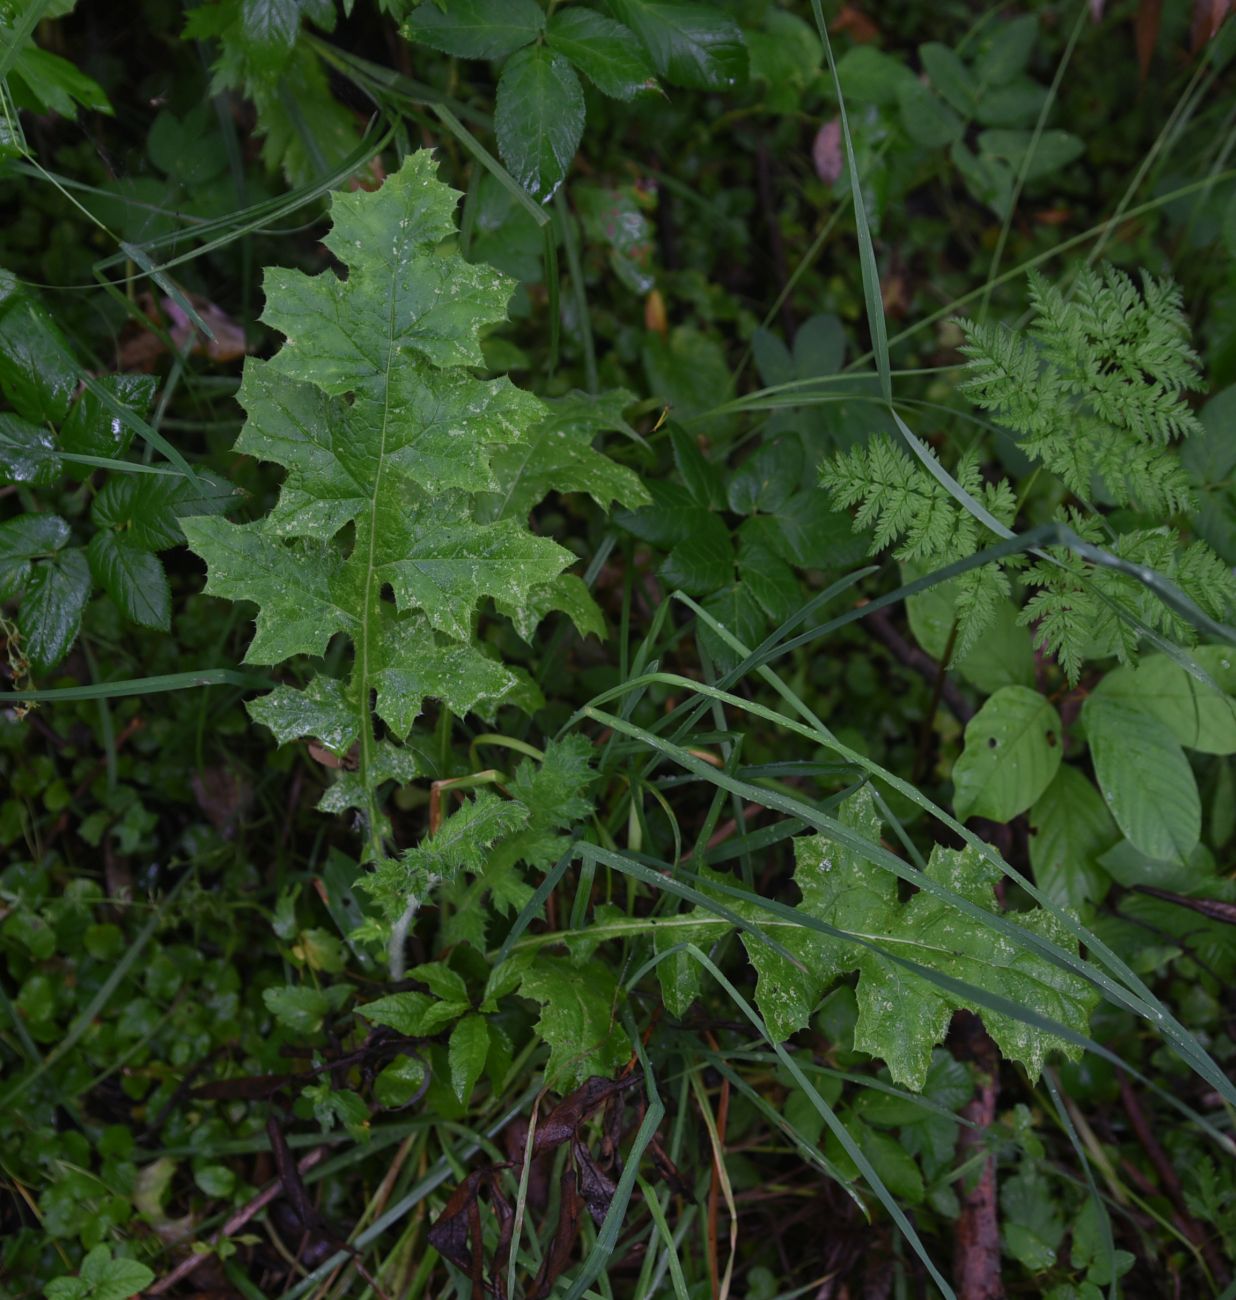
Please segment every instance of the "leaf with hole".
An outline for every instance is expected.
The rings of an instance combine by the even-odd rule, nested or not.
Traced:
[[[965,749],[954,765],[955,809],[960,820],[976,815],[1007,822],[1031,806],[1047,788],[1059,768],[1062,755],[1061,722],[1055,707],[1041,694],[1025,686],[1004,686],[992,695],[965,728]]]

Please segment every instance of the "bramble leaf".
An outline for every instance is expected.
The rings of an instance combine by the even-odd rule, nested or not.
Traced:
[[[748,76],[748,57],[742,31],[730,16],[718,8],[685,0],[609,0],[610,7],[617,19],[635,32],[647,48],[657,71],[673,84],[693,89],[726,89],[742,84]]]
[[[656,87],[654,70],[645,50],[633,33],[621,24],[588,9],[572,8],[553,15],[548,23],[547,40],[550,47],[566,57],[603,93],[613,98],[627,100]]]
[[[505,65],[498,85],[495,109],[495,126],[500,154],[517,181],[540,202],[547,202],[559,187],[579,145],[584,126],[585,104],[582,87],[569,61],[560,54],[540,45],[518,51]]]
[[[418,5],[407,17],[401,32],[407,39],[428,45],[432,48],[458,57],[482,59],[500,58],[535,40],[545,28],[545,14],[535,0],[453,0],[448,9],[430,1]]]

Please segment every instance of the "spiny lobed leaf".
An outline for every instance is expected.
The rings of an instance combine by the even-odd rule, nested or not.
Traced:
[[[838,930],[865,939],[873,948],[773,917],[752,902],[735,909],[795,956],[798,968],[755,935],[741,936],[757,975],[756,1003],[777,1042],[806,1026],[813,1009],[832,982],[849,971],[858,970],[856,1048],[884,1059],[894,1080],[921,1090],[930,1066],[932,1047],[945,1038],[953,1012],[964,1008],[978,1013],[1005,1057],[1019,1060],[1036,1076],[1052,1049],[1075,1057],[1077,1048],[1051,1033],[953,994],[883,955],[892,952],[940,974],[998,995],[1082,1034],[1098,997],[1088,982],[1059,967],[993,926],[977,927],[973,919],[926,890],[901,903],[897,877],[860,854],[817,835],[795,840],[795,882],[801,892],[800,912]],[[998,868],[971,847],[955,850],[936,847],[928,864],[927,877],[973,903],[992,909]],[[682,1015],[699,990],[684,965],[672,956],[658,966],[668,1009]],[[881,826],[868,791],[854,794],[841,815],[843,822],[877,845]],[[1061,923],[1038,908],[1010,917],[1019,926],[1065,947],[1076,946]],[[690,937],[697,943],[713,941],[729,928],[699,908],[686,915],[703,923]],[[662,951],[683,939],[672,921],[656,937]]]
[[[333,637],[343,634],[354,644],[353,672],[346,683],[318,677],[305,692],[284,686],[255,705],[253,713],[283,740],[312,735],[338,754],[359,742],[359,771],[333,806],[362,806],[369,816],[370,855],[382,857],[373,790],[383,775],[405,779],[416,765],[377,742],[370,714],[371,699],[393,742],[404,742],[427,697],[441,699],[458,713],[510,699],[536,699],[526,680],[484,654],[473,642],[475,610],[487,598],[512,617],[525,636],[548,609],[563,606],[583,629],[599,627],[599,614],[581,585],[564,584],[563,570],[576,558],[556,543],[528,531],[525,515],[551,487],[577,488],[635,505],[646,499],[636,476],[578,445],[570,457],[547,455],[581,424],[594,435],[598,419],[566,421],[505,379],[479,380],[481,330],[503,319],[514,282],[487,267],[468,264],[449,246],[458,194],[436,179],[430,153],[413,154],[378,191],[334,195],[327,246],[348,269],[347,278],[275,268],[267,272],[264,320],[286,336],[273,359],[247,361],[239,399],[249,415],[236,448],[288,469],[278,502],[267,517],[242,526],[204,518],[184,521],[188,541],[209,563],[208,592],[260,606],[247,661],[274,665],[297,655],[322,655]]]

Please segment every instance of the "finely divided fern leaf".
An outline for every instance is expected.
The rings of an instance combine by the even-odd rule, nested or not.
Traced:
[[[1027,333],[965,321],[963,392],[1017,435],[1022,449],[1049,470],[1084,504],[1094,499],[1164,515],[1191,509],[1190,483],[1173,444],[1200,429],[1183,395],[1199,385],[1199,373],[1177,287],[1143,274],[1140,284],[1111,267],[1081,272],[1070,298],[1035,273],[1029,278],[1033,324]],[[822,470],[822,481],[839,507],[856,507],[855,529],[871,528],[873,551],[895,544],[894,555],[921,568],[938,567],[972,554],[993,539],[926,469],[883,435],[837,456]],[[1086,660],[1116,655],[1123,663],[1134,660],[1144,627],[1192,644],[1195,632],[1135,579],[1085,561],[1063,548],[1052,548],[1024,576],[1033,591],[1020,621],[1036,625],[1039,643],[1056,658],[1074,685]],[[1175,582],[1211,617],[1224,621],[1236,603],[1236,579],[1214,553],[1200,542],[1185,546],[1171,527],[1133,529],[1111,538],[1094,512],[1069,508],[1056,515],[1079,535]],[[954,662],[963,661],[1011,591],[1008,573],[1022,562],[1010,559],[956,578]],[[976,457],[965,456],[954,471],[958,483],[1002,522],[1011,526],[1017,507],[1008,482],[982,483]]]
[[[897,542],[895,557],[923,566],[940,567],[966,556],[997,539],[950,495],[944,486],[917,461],[895,445],[892,439],[882,434],[866,444],[840,454],[822,468],[821,481],[838,507],[858,506],[854,521],[855,530],[872,529],[872,552]],[[1008,578],[1000,568],[987,566],[962,577],[958,589],[955,658],[960,661],[989,627],[1000,599],[1009,594]],[[1005,480],[992,484],[982,482],[976,454],[967,453],[957,465],[954,476],[963,489],[981,501],[991,514],[1005,524],[1011,524],[1015,511],[1014,495]]]
[[[981,408],[992,412],[1018,436],[1024,450],[1058,475],[1075,495],[1089,501],[1099,480],[1111,500],[1158,512],[1181,512],[1192,503],[1187,477],[1177,458],[1166,450],[1171,442],[1196,432],[1199,426],[1182,395],[1200,384],[1197,359],[1188,342],[1188,328],[1175,285],[1143,275],[1140,287],[1122,272],[1110,267],[1082,271],[1071,298],[1033,272],[1029,278],[1033,319],[1029,336],[963,320],[968,363],[961,389]]]

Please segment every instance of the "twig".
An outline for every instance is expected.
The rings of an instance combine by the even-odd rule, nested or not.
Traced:
[[[213,1246],[238,1232],[256,1215],[285,1192],[282,1180],[276,1179],[225,1222],[219,1230],[210,1237],[209,1244]],[[211,1252],[189,1254],[174,1270],[145,1291],[150,1296],[163,1294],[195,1271],[206,1260],[212,1257]],[[303,1175],[323,1160],[329,1149],[324,1146],[313,1149],[302,1158],[296,1167],[299,1174]]]
[[[977,1182],[963,1198],[955,1236],[955,1275],[958,1300],[1001,1300],[1005,1294],[1002,1277],[995,1158],[988,1153]],[[971,1151],[984,1149],[989,1128],[995,1123],[998,1086],[998,1056],[995,1045],[977,1017],[961,1012],[954,1022],[956,1033],[955,1055],[970,1057],[978,1067],[978,1092],[963,1109],[962,1117],[977,1127],[962,1127],[957,1158],[963,1163]]]
[[[904,665],[914,670],[933,686],[934,695],[931,713],[935,712],[935,704],[942,701],[963,725],[973,716],[974,710],[959,687],[947,675],[942,665],[920,648],[914,645],[901,634],[886,611],[881,609],[864,614],[864,622],[871,630],[873,635]]]

